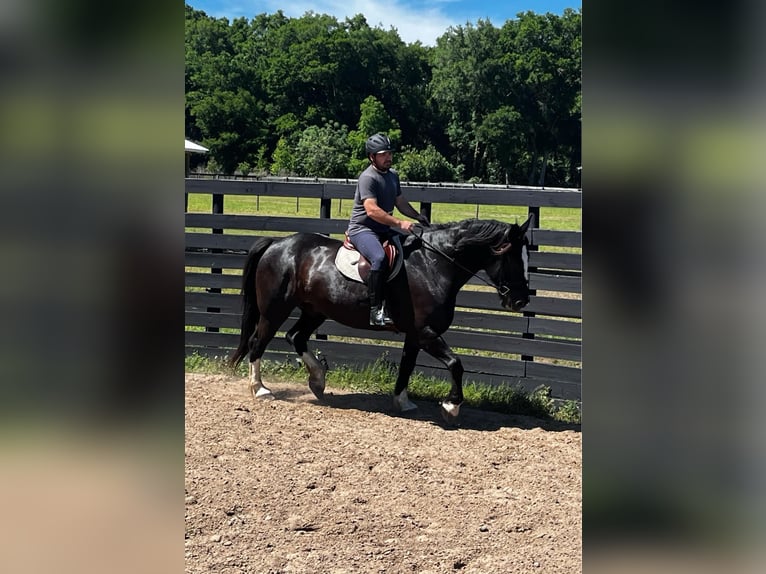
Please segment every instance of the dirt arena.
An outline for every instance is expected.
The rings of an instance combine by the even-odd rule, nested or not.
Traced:
[[[220,375],[186,374],[185,526],[186,573],[296,573],[319,574],[362,573],[551,573],[574,574],[581,572],[581,433],[569,426],[463,408],[459,428],[443,428],[436,404],[421,403],[417,416],[394,416],[389,397],[328,389],[326,401],[319,403],[304,384],[270,384],[279,400],[255,403],[250,399],[245,378]]]

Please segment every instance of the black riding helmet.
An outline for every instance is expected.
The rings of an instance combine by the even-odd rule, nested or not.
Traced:
[[[385,134],[377,133],[368,138],[365,146],[367,154],[376,154],[383,151],[393,151],[393,146],[389,138]]]

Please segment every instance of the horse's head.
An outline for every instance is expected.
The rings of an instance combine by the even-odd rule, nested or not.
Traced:
[[[503,306],[517,312],[522,310],[529,302],[528,246],[527,231],[532,221],[532,214],[521,226],[514,224],[509,225],[498,243],[491,247],[492,258],[485,270],[494,284],[498,288]]]

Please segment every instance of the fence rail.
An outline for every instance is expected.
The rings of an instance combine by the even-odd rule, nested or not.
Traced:
[[[581,208],[581,190],[536,188],[519,186],[449,186],[403,183],[403,192],[413,204],[420,201],[420,211],[430,217],[432,204],[468,204],[500,206],[522,206],[536,215],[532,238],[536,250],[529,252],[531,300],[523,313],[501,312],[497,295],[475,278],[459,293],[454,323],[444,338],[462,358],[466,380],[517,386],[530,390],[545,384],[556,398],[580,400],[581,396],[581,231],[546,229],[540,218],[540,207]],[[240,275],[247,251],[257,235],[287,234],[302,231],[341,236],[347,226],[347,218],[332,219],[333,201],[353,199],[355,181],[271,179],[267,180],[186,178],[186,194],[204,194],[212,196],[212,213],[186,213],[185,296],[186,351],[210,355],[226,355],[237,345],[241,306]],[[398,364],[403,342],[402,334],[354,330],[328,319],[310,343],[333,364],[363,365],[382,358]],[[313,198],[319,200],[319,212],[315,218],[223,213],[224,196],[237,196]],[[420,352],[416,369],[426,374],[449,378],[443,365]],[[279,335],[269,346],[266,357],[279,359],[295,355]],[[539,248],[568,248],[568,252],[550,251]],[[287,329],[297,317],[297,312],[283,327]]]

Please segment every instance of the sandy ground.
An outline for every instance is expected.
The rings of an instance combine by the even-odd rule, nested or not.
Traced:
[[[255,403],[247,393],[247,379],[222,375],[186,374],[185,520],[186,526],[185,552],[187,573],[446,573],[581,573],[581,435],[579,430],[526,417],[517,417],[463,408],[459,428],[444,428],[435,404],[422,403],[416,416],[394,416],[389,397],[328,389],[326,400],[319,403],[305,385],[269,383],[279,400]]]

